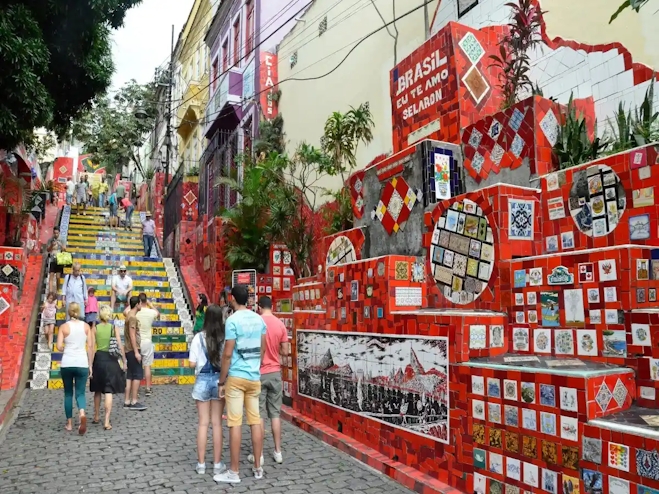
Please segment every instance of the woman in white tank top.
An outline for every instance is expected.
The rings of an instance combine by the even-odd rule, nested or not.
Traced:
[[[58,328],[57,348],[62,354],[60,369],[65,394],[64,405],[67,422],[65,429],[69,431],[73,430],[73,399],[74,391],[80,417],[79,434],[85,434],[87,426],[87,421],[85,412],[86,404],[86,399],[85,395],[87,379],[91,376],[91,372],[94,356],[94,336],[88,324],[80,320],[81,306],[75,302],[68,304],[68,315],[70,320]]]

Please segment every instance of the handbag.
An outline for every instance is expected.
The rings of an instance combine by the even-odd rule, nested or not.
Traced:
[[[112,357],[118,359],[122,356],[117,339],[115,336],[114,327],[115,326],[111,326],[111,335],[109,341],[108,353]]]
[[[73,262],[71,253],[67,252],[60,252],[56,254],[56,261],[58,266],[72,266]]]

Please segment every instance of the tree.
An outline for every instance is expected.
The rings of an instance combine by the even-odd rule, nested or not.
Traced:
[[[148,173],[142,163],[137,150],[143,145],[149,133],[154,128],[157,109],[154,84],[141,85],[132,79],[111,98],[105,95],[95,100],[91,109],[74,122],[72,130],[74,137],[84,143],[84,151],[92,154],[92,160],[105,168],[108,174],[115,173],[130,162],[135,162],[146,181]],[[141,110],[145,116],[136,116],[136,109]]]
[[[22,141],[29,145],[35,128],[42,127],[62,135],[72,120],[88,107],[95,96],[106,91],[110,84],[113,71],[110,34],[112,30],[121,26],[127,11],[142,0],[105,0],[101,2],[91,2],[87,0],[62,0],[45,2],[41,0],[7,0],[0,10],[0,72],[0,149],[12,149]]]
[[[273,152],[266,159],[256,162],[247,155],[242,157],[243,174],[241,183],[234,178],[224,177],[217,180],[217,184],[226,185],[240,194],[241,200],[229,209],[219,212],[219,216],[224,220],[224,233],[226,244],[225,257],[232,269],[255,269],[259,272],[265,272],[269,256],[269,247],[274,237],[270,227],[270,210],[275,192],[286,186],[283,177],[283,171],[288,164],[288,160],[286,156]]]
[[[329,171],[333,174],[339,174],[342,179],[342,183],[345,184],[346,176],[356,165],[357,146],[361,142],[368,145],[374,137],[372,131],[374,124],[368,101],[356,108],[352,107],[347,113],[335,112],[327,119],[324,128],[324,134],[321,140],[322,150],[330,157],[333,169]]]

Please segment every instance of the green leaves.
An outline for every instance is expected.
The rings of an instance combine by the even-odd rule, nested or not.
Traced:
[[[143,144],[150,131],[154,128],[157,109],[154,84],[141,85],[132,79],[112,97],[104,96],[95,99],[92,107],[73,123],[73,135],[79,140],[85,143],[85,152],[92,153],[92,159],[107,169],[108,173],[116,172],[124,165],[134,160],[145,176],[147,173],[142,168],[135,150]],[[145,112],[147,118],[139,118],[134,115],[137,107]]]
[[[563,169],[581,164],[596,159],[599,155],[609,144],[608,140],[597,138],[597,131],[595,128],[595,138],[591,141],[588,135],[585,118],[581,112],[578,114],[571,95],[564,118],[564,122],[560,125],[558,139],[554,149],[559,161],[559,168]]]
[[[499,44],[499,55],[490,55],[491,67],[496,67],[499,71],[497,77],[499,82],[498,86],[503,95],[502,109],[508,108],[516,103],[520,94],[526,91],[532,93],[535,87],[529,76],[530,72],[530,58],[527,52],[541,42],[540,33],[543,11],[531,0],[518,0],[518,3],[507,3],[506,5],[511,11],[511,17],[508,24],[509,32]]]
[[[78,117],[81,111],[90,107],[91,100],[109,87],[113,70],[110,39],[111,29],[121,26],[127,9],[139,4],[141,0],[62,0],[45,2],[40,0],[8,0],[0,10],[0,66],[5,67],[0,73],[0,148],[12,149],[21,142],[29,140],[34,128],[44,127],[61,135],[66,132],[73,118]]]
[[[372,130],[374,125],[368,102],[356,108],[352,107],[347,113],[334,112],[327,120],[324,127],[324,134],[321,140],[321,148],[331,161],[324,171],[330,175],[340,175],[345,183],[345,175],[351,171],[356,165],[356,155],[357,147],[360,142],[367,144],[371,142],[373,138]]]
[[[650,0],[625,0],[611,17],[609,21],[610,25],[622,12],[628,8],[632,8],[634,10],[638,13],[641,7],[646,4]]]

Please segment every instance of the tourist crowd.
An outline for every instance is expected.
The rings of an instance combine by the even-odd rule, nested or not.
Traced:
[[[265,417],[270,418],[274,443],[273,460],[282,463],[280,414],[283,395],[280,357],[290,354],[288,334],[284,324],[272,313],[272,300],[268,297],[261,297],[258,302],[259,314],[247,308],[248,289],[240,284],[231,290],[230,301],[224,291],[219,305],[209,304],[206,295],[200,295],[195,312],[194,336],[190,344],[188,361],[196,376],[192,394],[198,413],[196,473],[206,474],[205,458],[208,430],[212,427],[214,480],[219,483],[240,483],[239,464],[243,414],[251,430],[253,450],[248,458],[253,464],[253,476],[258,479],[263,477],[263,442]],[[94,395],[93,425],[100,423],[101,398],[104,402],[103,427],[112,430],[111,418],[113,395],[124,393],[124,410],[143,411],[148,408],[137,400],[142,379],[146,381],[145,396],[152,395],[152,368],[155,353],[152,338],[153,323],[161,315],[143,292],[135,297],[133,283],[125,265],[120,265],[118,275],[112,277],[110,306],[98,304],[94,287],[88,287],[79,263],[74,263],[70,274],[65,275],[62,292],[67,320],[58,329],[56,347],[62,354],[60,370],[63,383],[66,430],[73,431],[73,401],[75,397],[79,415],[78,433],[82,435],[87,431],[86,401],[85,394],[87,380]],[[47,297],[42,310],[42,319],[51,350],[57,310],[57,293],[53,290]],[[222,460],[222,422],[225,412],[229,429],[230,461],[228,466]],[[53,256],[51,263],[57,265],[56,254],[65,251],[65,245],[59,238],[59,232],[56,228],[47,249]],[[114,321],[114,312],[118,303],[124,310],[124,332]],[[56,280],[62,270],[56,268],[52,274]]]

